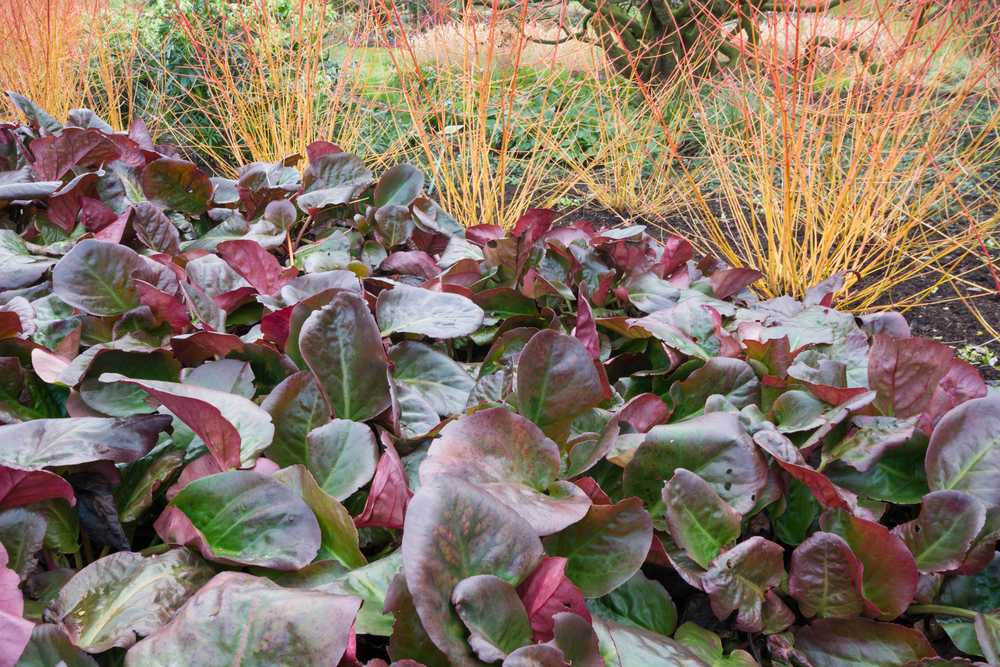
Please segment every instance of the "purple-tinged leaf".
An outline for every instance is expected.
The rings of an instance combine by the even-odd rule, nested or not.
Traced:
[[[156,252],[174,256],[180,254],[180,238],[179,231],[161,209],[147,201],[134,203],[135,214],[133,218],[133,227],[137,237],[141,243]]]
[[[142,280],[134,279],[134,283],[140,304],[149,308],[158,323],[168,322],[176,335],[183,332],[191,323],[183,303],[173,296]]]
[[[929,404],[935,388],[949,371],[954,350],[940,342],[918,338],[894,340],[885,334],[877,334],[874,339],[869,354],[868,387],[878,393],[873,405],[884,415],[903,419],[919,415]]]
[[[735,268],[712,272],[710,282],[715,299],[725,299],[737,293],[754,282],[765,276],[759,271],[747,268]]]
[[[615,445],[621,430],[617,417],[612,417],[599,437],[575,443],[569,450],[569,462],[562,476],[566,478],[576,477],[584,473],[595,465],[609,453]]]
[[[359,548],[357,530],[349,513],[339,502],[321,489],[308,471],[302,465],[295,465],[272,473],[271,476],[285,484],[304,500],[315,515],[320,527],[321,541],[318,558],[337,560],[350,569],[365,566],[367,562]]]
[[[779,338],[773,338],[764,343],[748,339],[743,341],[748,362],[753,366],[755,361],[765,374],[783,379],[787,376],[787,372],[792,363],[791,350],[788,336],[783,336]]]
[[[0,509],[33,503],[53,498],[61,497],[69,501],[71,505],[75,505],[75,500],[72,488],[63,478],[50,472],[41,470],[29,471],[10,468],[0,465]]]
[[[934,429],[927,452],[925,461],[928,483],[932,491],[947,490],[963,491],[974,496],[987,507],[1000,506],[1000,421],[997,417],[1000,412],[1000,398],[990,397],[968,401],[946,414]]]
[[[801,628],[795,635],[795,649],[804,653],[814,667],[852,667],[860,665],[867,667],[897,667],[908,662],[937,656],[921,632],[891,623],[879,623],[865,619],[817,619],[811,625]]]
[[[570,667],[562,650],[548,644],[538,644],[521,648],[515,651],[503,661],[503,667]]]
[[[257,242],[245,240],[232,240],[218,244],[217,251],[230,267],[250,284],[259,294],[268,296],[278,291],[296,277],[298,269],[294,267],[283,269],[276,258],[265,250]]]
[[[24,241],[12,230],[2,229],[0,233],[0,263],[5,267],[0,273],[0,289],[17,289],[29,286],[38,280],[56,261],[51,258],[36,255],[29,251]]]
[[[640,433],[646,433],[654,426],[665,422],[670,414],[670,407],[659,397],[652,393],[642,394],[630,400],[618,411],[618,421],[627,423]]]
[[[395,333],[416,333],[445,339],[456,338],[468,335],[478,330],[483,323],[484,311],[471,300],[461,295],[439,292],[402,285],[397,285],[389,290],[383,290],[378,296],[376,310],[383,337]]]
[[[13,667],[29,642],[34,626],[32,622],[23,618],[24,598],[19,586],[20,578],[17,573],[7,567],[9,559],[7,551],[2,543],[0,543],[0,628],[0,667]]]
[[[47,528],[46,519],[41,512],[21,506],[0,510],[0,543],[5,546],[9,563],[7,567],[15,572],[22,581],[37,567],[36,552],[42,549]]]
[[[970,400],[987,397],[987,387],[981,375],[969,362],[959,359],[952,359],[949,371],[935,388],[926,411],[932,419],[949,411]]]
[[[316,376],[338,418],[362,422],[375,417],[391,405],[387,374],[388,364],[377,326],[363,299],[354,293],[342,292],[335,295],[328,305],[310,315],[302,327],[299,337],[299,348],[304,359]]]
[[[236,572],[223,572],[198,591],[170,622],[137,644],[126,656],[126,667],[167,667],[181,663],[195,667],[206,667],[223,664],[262,667],[286,663],[293,657],[296,664],[305,667],[318,667],[338,664],[353,642],[353,622],[363,600],[355,596],[334,595],[317,591],[282,588],[266,579]]]
[[[153,503],[153,495],[160,487],[166,481],[184,464],[184,452],[177,450],[171,450],[158,457],[140,478],[130,496],[125,497],[119,513],[119,522],[126,523],[138,520]]]
[[[375,223],[374,232],[376,239],[386,248],[390,249],[409,240],[415,230],[415,225],[407,206],[391,203],[377,209],[374,216]],[[432,275],[424,277],[430,278],[436,276],[439,271],[435,265]]]
[[[24,470],[37,470],[42,468],[78,464],[101,460],[129,463],[141,458],[151,450],[157,441],[159,433],[169,426],[171,417],[163,415],[139,415],[131,417],[116,419],[93,418],[41,419],[0,427],[0,442],[11,443],[0,452],[0,464]]]
[[[414,497],[407,514],[402,547],[406,579],[414,604],[428,636],[456,667],[473,667],[477,664],[465,639],[466,628],[451,603],[451,594],[459,581],[475,575],[492,573],[516,587],[542,562],[543,548],[531,526],[511,510],[477,487],[455,475],[443,475],[421,487]]]
[[[235,565],[257,565],[280,570],[297,570],[307,565],[317,556],[321,543],[321,530],[313,511],[294,491],[276,479],[253,471],[229,471],[194,480],[177,494],[154,525],[165,544],[191,545],[212,561]]]
[[[251,464],[272,441],[274,430],[270,415],[250,400],[238,395],[188,384],[134,379],[115,374],[104,374],[99,378],[103,382],[120,382],[133,384],[145,390],[198,435],[206,445],[223,469]]]
[[[191,551],[179,548],[162,555],[145,558],[138,553],[122,552],[97,560],[76,574],[62,589],[49,615],[68,635],[73,644],[90,653],[99,653],[114,647],[129,648],[136,643],[136,634],[148,635],[167,623],[187,600],[214,576],[215,571],[209,564]]]
[[[391,581],[385,597],[384,614],[392,614],[395,620],[388,651],[394,664],[409,667],[408,662],[420,661],[417,665],[428,667],[450,667],[451,663],[429,638],[416,611],[413,600],[409,593],[403,573],[398,573]]]
[[[207,211],[215,189],[208,176],[191,162],[166,157],[161,158],[150,164],[143,170],[141,178],[141,187],[146,198],[153,203],[166,209],[180,211],[197,216]]]
[[[673,306],[659,310],[642,318],[628,320],[629,328],[637,327],[649,332],[665,344],[681,353],[707,361],[720,354],[721,342],[715,333],[715,323],[710,307],[702,305],[697,298],[688,298]]]
[[[312,474],[323,491],[342,502],[371,480],[376,471],[378,456],[378,450],[374,435],[368,425],[341,419],[335,419],[309,432],[304,444],[284,452],[281,463],[288,465],[301,463]]]
[[[314,376],[311,371],[302,371],[286,378],[261,402],[261,407],[270,414],[275,430],[272,442],[265,452],[268,457],[276,462],[279,466],[284,467],[307,461],[307,435],[313,430],[330,422],[330,408]]]
[[[1000,540],[1000,507],[994,507],[987,510],[985,522],[978,534],[973,540],[962,565],[953,572],[959,575],[972,575],[984,570],[994,558],[997,541]]]
[[[566,660],[575,667],[605,667],[605,662],[600,652],[598,638],[590,622],[573,613],[563,612],[555,615],[554,640],[551,644],[562,651]]]
[[[87,313],[101,316],[120,315],[141,305],[132,277],[134,270],[140,278],[149,274],[148,282],[156,282],[142,257],[126,246],[89,239],[80,242],[60,260],[53,270],[53,292],[63,301]]]
[[[409,489],[406,471],[391,442],[385,442],[385,451],[379,460],[363,512],[353,520],[357,527],[377,526],[402,529],[404,525],[407,506],[414,493]]]
[[[830,533],[816,532],[795,549],[792,556],[788,582],[789,593],[799,604],[799,610],[806,617],[818,616],[822,617],[849,618],[861,615],[865,607],[862,591],[862,567],[846,542],[840,536]]]
[[[559,442],[565,441],[569,427],[574,419],[603,400],[604,394],[600,379],[587,349],[579,340],[552,330],[545,330],[533,336],[524,347],[518,360],[517,393],[519,412],[540,428],[545,435]]]
[[[801,453],[787,437],[772,429],[763,429],[754,434],[753,441],[774,458],[776,463],[794,478],[805,485],[823,509],[840,508],[852,513],[856,509],[858,497],[832,483],[828,478],[805,463]]]
[[[407,340],[389,349],[388,360],[394,363],[393,378],[398,382],[405,383],[432,406],[437,414],[444,418],[463,411],[476,383],[461,366],[444,352],[426,343]]]
[[[379,208],[393,204],[408,207],[419,195],[424,183],[424,174],[414,166],[405,163],[401,163],[387,170],[380,178],[374,192],[375,207]]]
[[[716,493],[712,486],[697,475],[683,468],[677,468],[673,477],[662,489],[662,497],[666,510],[666,523],[672,538],[695,562],[707,569],[716,557],[728,547],[730,543],[740,536],[742,517]]]
[[[501,578],[491,575],[475,575],[459,582],[452,591],[451,599],[459,616],[471,633],[467,640],[479,659],[489,663],[506,658],[508,654],[531,643],[532,630],[527,613],[511,584]]]
[[[973,623],[977,640],[985,658],[989,664],[994,665],[1000,663],[1000,612],[996,610],[986,613],[977,613]]]
[[[710,396],[720,395],[739,410],[750,405],[760,406],[761,398],[761,386],[752,368],[741,360],[722,357],[713,357],[701,368],[695,371],[685,380],[671,385],[669,393],[673,404],[673,412],[669,418],[673,423],[701,415],[705,412],[706,402]]]
[[[243,341],[236,335],[206,331],[199,331],[190,334],[176,335],[170,339],[170,345],[174,355],[183,365],[191,366],[217,355],[223,357],[234,351],[241,351],[245,348]]]
[[[104,133],[96,129],[67,128],[58,136],[44,137],[31,142],[29,151],[34,157],[32,165],[41,181],[52,181],[59,180],[75,166],[85,169],[95,169],[106,163],[110,163],[121,157],[121,151]]]
[[[820,525],[823,531],[835,533],[844,539],[863,566],[862,587],[864,598],[874,604],[881,613],[877,617],[882,620],[890,620],[902,614],[912,601],[917,589],[919,574],[913,557],[902,540],[878,523],[854,517],[842,509],[831,509],[820,518]]]
[[[592,623],[599,640],[602,654],[606,661],[607,667],[632,667],[638,665],[669,665],[673,667],[710,667],[707,663],[694,654],[682,644],[660,634],[643,629],[622,625],[613,620],[595,618]]]
[[[443,427],[439,438],[433,441],[419,471],[420,484],[426,484],[440,475],[451,473],[475,484],[519,514],[542,536],[554,533],[582,519],[591,503],[583,491],[571,483],[556,481],[560,466],[559,449],[533,423],[503,407],[477,411],[473,416],[463,416]]]
[[[847,438],[838,442],[834,441],[823,444],[823,461],[841,460],[861,472],[869,471],[879,460],[886,451],[902,445],[913,436],[914,426],[906,421],[891,417],[858,416],[853,418],[852,425],[856,428]]]
[[[31,636],[19,661],[16,652],[8,650],[0,640],[0,656],[10,656],[10,662],[4,662],[4,657],[0,657],[0,665],[7,667],[15,664],[21,667],[47,667],[54,665],[69,667],[98,667],[99,663],[87,653],[73,645],[67,634],[57,626],[51,623],[36,624],[32,631],[30,621],[21,619],[23,623],[28,624],[28,631]]]
[[[580,590],[585,597],[600,597],[615,589],[633,576],[645,560],[652,538],[652,520],[638,498],[628,498],[613,506],[592,505],[582,520],[544,539],[544,545],[549,556],[568,558],[566,575]]]
[[[768,464],[736,416],[731,413],[718,412],[700,416],[680,423],[656,426],[651,429],[642,444],[636,451],[624,471],[624,493],[642,498],[653,516],[662,516],[664,511],[661,495],[663,484],[672,477],[678,468],[684,468],[694,473],[710,484],[717,494],[741,514],[749,513],[755,505],[758,495],[767,484]]]
[[[591,613],[585,603],[582,592],[564,575],[569,561],[565,558],[545,558],[535,571],[523,582],[518,586],[517,591],[528,614],[532,630],[532,640],[536,642],[544,642],[552,640],[554,631],[554,618],[557,614],[568,611],[580,616],[590,623]]]
[[[471,299],[486,312],[499,317],[506,317],[519,315],[538,316],[538,311],[535,301],[516,290],[506,287],[498,287],[477,292]]]
[[[923,496],[921,512],[918,518],[893,528],[892,533],[901,539],[913,555],[918,570],[924,574],[954,570],[962,564],[971,545],[986,523],[986,509],[973,495],[959,491],[935,491]]]
[[[707,570],[703,580],[705,592],[709,595],[713,611],[719,619],[726,619],[733,611],[738,610],[736,627],[742,631],[757,632],[763,628],[762,611],[765,593],[781,582],[783,571],[783,559],[784,549],[779,545],[759,537],[752,537],[728,551],[719,555]]]

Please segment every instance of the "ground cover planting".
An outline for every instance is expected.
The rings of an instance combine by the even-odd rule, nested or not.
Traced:
[[[58,120],[26,97],[10,94],[24,121],[0,126],[0,665],[166,665],[567,666],[634,665],[835,667],[1000,664],[1000,595],[995,547],[1000,536],[1000,395],[948,345],[916,336],[898,312],[855,315],[833,307],[846,275],[837,272],[800,295],[762,298],[753,289],[764,275],[700,253],[678,235],[655,240],[643,226],[600,227],[530,208],[508,230],[490,223],[464,227],[430,197],[423,171],[404,163],[373,171],[358,157],[325,140],[309,143],[304,154],[242,165],[231,178],[211,175],[152,138],[141,120],[121,132],[87,109]]]

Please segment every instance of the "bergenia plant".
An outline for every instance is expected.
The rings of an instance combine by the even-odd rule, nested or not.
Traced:
[[[203,665],[482,666],[889,667],[1000,664],[1000,396],[943,343],[911,337],[904,317],[890,312],[858,317],[832,308],[844,276],[832,276],[800,298],[757,299],[751,287],[762,274],[708,257],[694,261],[691,245],[676,236],[657,243],[642,226],[599,230],[582,221],[566,225],[553,210],[530,210],[508,231],[488,222],[464,230],[424,192],[424,176],[404,163],[375,176],[359,158],[325,141],[275,164],[249,163],[235,180],[213,178],[169,147],[154,145],[140,120],[122,134],[85,109],[61,123],[27,100],[11,93],[26,122],[0,125],[0,606],[0,665]]]

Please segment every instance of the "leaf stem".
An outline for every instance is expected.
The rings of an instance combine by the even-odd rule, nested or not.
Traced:
[[[912,605],[907,608],[907,613],[914,614],[932,614],[947,615],[974,620],[976,616],[976,612],[967,609],[941,605]]]
[[[82,538],[84,550],[88,565],[94,562],[91,541],[81,523],[80,527],[80,531]]]
[[[165,543],[161,543],[153,546],[148,547],[144,549],[139,552],[141,556],[146,557],[159,554],[166,553],[170,549],[169,545]]]

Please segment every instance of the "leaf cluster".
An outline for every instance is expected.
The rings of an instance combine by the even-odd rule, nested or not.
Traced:
[[[0,534],[1,665],[145,665],[296,664],[441,665],[968,665],[965,655],[997,665],[1000,628],[995,548],[1000,532],[1000,401],[971,366],[942,343],[911,337],[905,319],[892,312],[858,318],[831,307],[844,276],[833,276],[804,295],[760,301],[749,288],[762,274],[706,257],[695,263],[690,244],[675,236],[659,244],[640,227],[596,229],[583,222],[560,226],[555,211],[530,209],[509,232],[489,222],[464,229],[423,193],[424,175],[405,163],[374,176],[358,158],[324,141],[310,145],[306,169],[295,168],[301,156],[243,167],[237,180],[212,178],[150,140],[140,121],[120,134],[90,112],[78,109],[65,124],[13,93],[28,122],[0,126]]]

